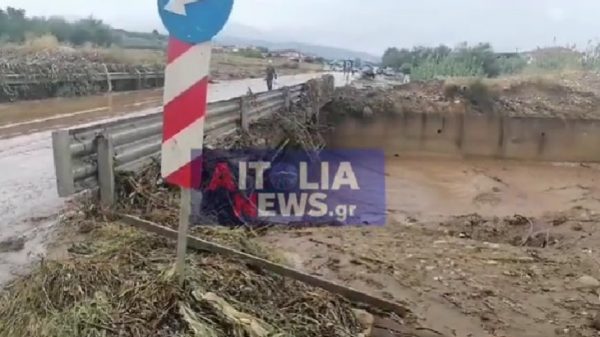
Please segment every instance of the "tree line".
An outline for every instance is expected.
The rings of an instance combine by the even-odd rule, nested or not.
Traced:
[[[90,17],[71,22],[61,17],[27,17],[25,10],[11,7],[7,7],[5,10],[0,8],[0,42],[22,43],[29,38],[51,34],[60,42],[76,45],[82,45],[86,43],[90,43],[100,46],[109,46],[112,44],[120,42],[121,35],[115,33],[111,27],[100,20]]]
[[[443,45],[436,47],[417,47],[409,49],[388,48],[383,55],[382,62],[383,66],[399,70],[415,79],[430,79],[439,76],[443,77],[450,76],[477,76],[494,77],[504,74],[516,73],[522,70],[526,65],[526,60],[517,54],[496,54],[489,43],[481,43],[473,46],[463,43],[453,48]]]

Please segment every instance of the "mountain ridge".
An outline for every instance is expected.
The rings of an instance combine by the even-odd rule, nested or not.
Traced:
[[[250,39],[241,37],[229,36],[221,36],[216,39],[216,42],[225,45],[248,46],[258,46],[265,47],[271,50],[275,50],[294,49],[306,54],[323,57],[327,59],[354,59],[359,58],[363,60],[374,62],[380,61],[380,57],[375,56],[365,52],[355,51],[343,48],[324,46],[300,42],[277,42],[259,39]]]

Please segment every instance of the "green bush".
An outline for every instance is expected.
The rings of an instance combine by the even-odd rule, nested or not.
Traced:
[[[433,48],[417,47],[411,50],[405,49],[389,48],[385,53],[382,60],[383,66],[396,68],[406,74],[411,74],[412,79],[424,80],[442,77],[453,77],[457,76],[464,77],[494,77],[504,74],[511,74],[521,71],[527,63],[521,56],[500,56],[495,53],[490,45],[486,43],[470,46],[464,43],[452,49],[444,45]]]
[[[497,63],[499,70],[500,74],[515,74],[519,73],[523,71],[527,65],[527,61],[522,57],[510,57],[504,58],[498,58]]]
[[[3,37],[2,39],[8,42],[21,43],[25,42],[27,38],[32,39],[36,37],[53,35],[60,42],[66,42],[76,45],[82,45],[86,43],[91,43],[100,46],[109,46],[113,43],[118,42],[118,37],[114,33],[112,28],[101,21],[91,17],[72,22],[68,22],[64,18],[56,17],[47,18],[41,17],[27,17],[25,10],[8,7],[4,10],[0,9],[0,31]]]

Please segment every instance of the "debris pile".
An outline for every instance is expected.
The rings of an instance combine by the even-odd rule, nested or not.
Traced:
[[[130,61],[111,54],[110,51],[94,50],[76,50],[68,48],[36,51],[20,48],[1,48],[0,53],[0,101],[10,101],[20,99],[30,99],[60,96],[73,96],[93,94],[107,90],[108,83],[98,82],[97,76],[106,76],[106,73],[117,73],[142,74],[148,72],[158,72],[163,71],[164,65],[160,62],[153,61],[141,62],[132,60]],[[24,80],[24,84],[14,84],[14,80]],[[30,84],[28,80],[35,80],[36,84]]]
[[[383,87],[367,87],[361,89],[350,87],[336,89],[335,100],[327,106],[329,111],[339,114],[351,114],[359,117],[364,115],[365,109],[376,114],[385,113],[400,114],[404,112],[417,113],[454,113],[499,114],[510,116],[552,117],[596,119],[600,117],[596,108],[600,103],[600,93],[597,89],[600,75],[588,73],[573,73],[560,78],[530,77],[504,78],[487,80],[465,80],[414,82],[408,84]]]
[[[326,129],[320,126],[314,117],[312,102],[318,97],[325,97],[332,94],[325,84],[323,87],[309,86],[303,92],[298,102],[293,105],[290,111],[280,111],[271,116],[255,121],[250,128],[251,132],[238,131],[220,139],[211,141],[209,145],[214,148],[221,149],[237,149],[262,148],[266,145],[272,148],[279,146],[298,148],[309,151],[317,151],[324,148],[325,142],[322,135]],[[135,174],[122,174],[117,177],[119,208],[121,212],[139,216],[144,219],[165,225],[175,229],[178,225],[179,207],[179,191],[165,184],[161,177],[158,161]],[[233,242],[221,242],[239,249],[243,248]],[[204,221],[207,225],[216,223],[215,219],[208,218]],[[325,76],[326,80],[334,80],[329,76]],[[261,253],[249,251],[254,254]]]
[[[0,335],[10,337],[17,336],[224,336],[246,337],[289,336],[356,336],[362,329],[348,302],[324,291],[313,289],[301,283],[250,268],[244,264],[213,254],[189,253],[185,286],[179,287],[172,271],[175,247],[164,239],[111,223],[98,223],[84,241],[69,247],[69,258],[61,261],[45,261],[31,274],[15,282],[4,291],[0,304]],[[91,220],[76,219],[82,222]]]

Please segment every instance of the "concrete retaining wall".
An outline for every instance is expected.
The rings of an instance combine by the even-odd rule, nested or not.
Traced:
[[[586,120],[531,117],[509,117],[490,115],[452,114],[432,114],[405,113],[364,119],[345,118],[328,137],[328,146],[333,147],[382,148],[390,155],[406,152],[419,152],[463,156],[479,156],[512,159],[551,161],[600,162],[600,120]]]

